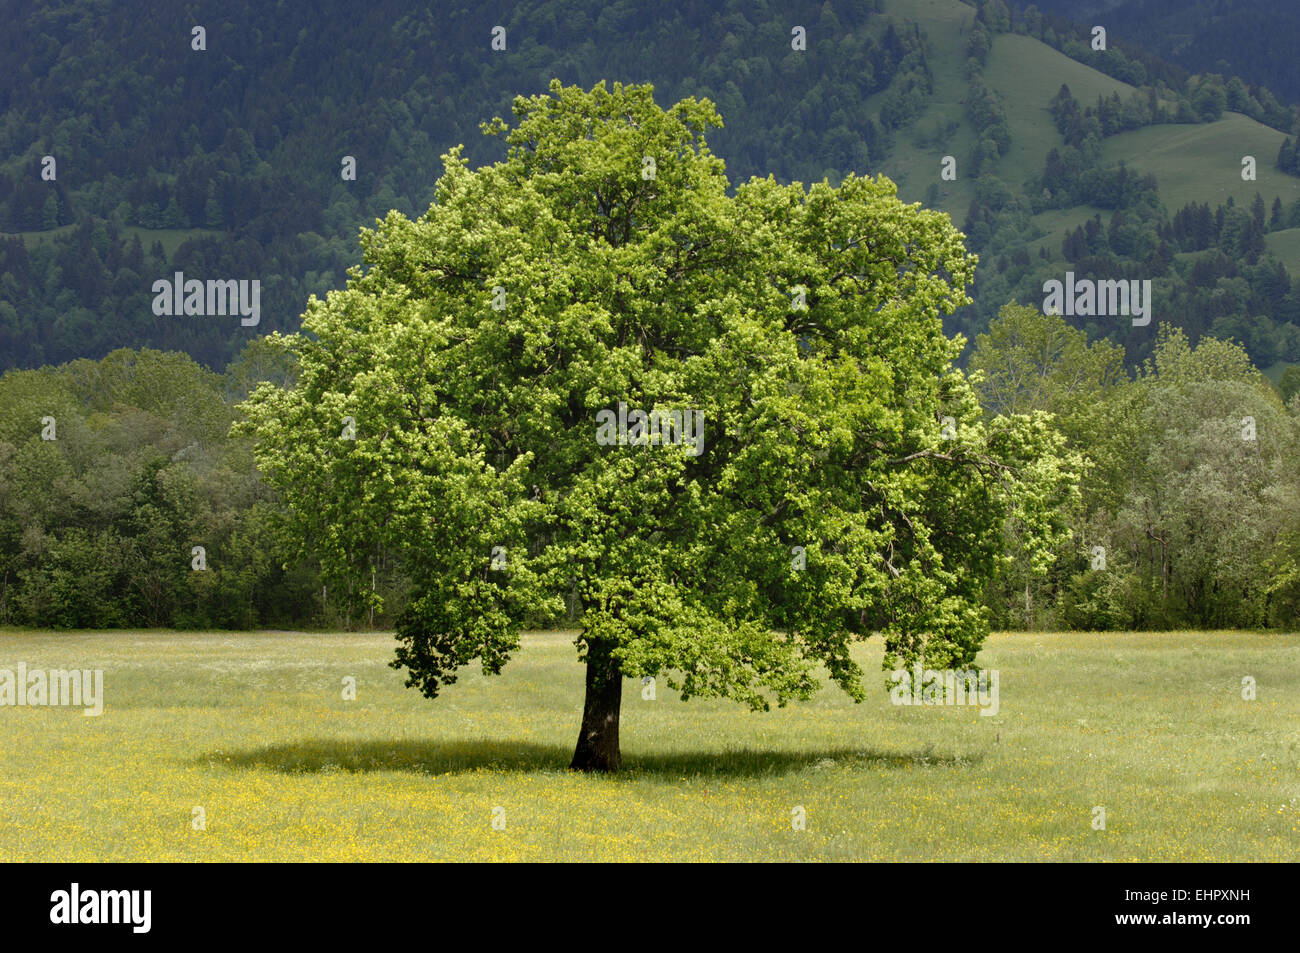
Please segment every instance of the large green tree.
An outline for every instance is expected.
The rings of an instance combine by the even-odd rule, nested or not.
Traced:
[[[505,665],[527,620],[571,605],[580,612],[579,654],[586,662],[586,700],[573,768],[619,768],[618,720],[624,677],[656,676],[683,696],[730,696],[759,710],[813,693],[819,664],[855,700],[864,697],[863,675],[849,649],[875,633],[885,638],[886,670],[918,658],[934,668],[971,665],[987,629],[982,592],[1001,555],[1001,522],[1014,509],[1027,526],[1025,545],[1046,551],[1055,541],[1054,502],[1074,478],[1057,456],[1061,442],[1042,415],[982,419],[976,396],[952,362],[963,344],[942,334],[940,316],[964,304],[975,264],[947,216],[900,203],[892,182],[847,175],[838,188],[754,179],[730,192],[722,161],[709,152],[704,132],[722,124],[710,102],[688,99],[661,110],[647,85],[564,89],[554,81],[548,95],[514,100],[514,127],[497,118],[483,128],[508,144],[505,161],[471,171],[457,148],[447,155],[433,206],[415,221],[394,212],[362,237],[366,270],[352,269],[348,288],[308,302],[301,334],[285,339],[299,370],[293,386],[262,385],[243,406],[265,478],[281,490],[300,543],[315,552],[332,584],[366,604],[370,555],[382,547],[399,555],[415,589],[397,625],[397,666],[430,699],[475,659],[490,674]],[[638,412],[690,413],[684,439],[657,439],[638,426]]]

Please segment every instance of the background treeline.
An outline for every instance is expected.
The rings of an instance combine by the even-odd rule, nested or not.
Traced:
[[[82,359],[59,367],[7,372],[0,379],[0,624],[63,627],[356,627],[389,625],[408,599],[408,581],[385,552],[360,553],[385,604],[384,615],[358,617],[343,610],[347,594],[324,591],[309,539],[303,556],[283,533],[278,502],[258,477],[246,438],[229,436],[235,406],[259,380],[292,381],[293,369],[269,341],[257,341],[222,376],[203,369],[184,354],[119,350],[96,362]],[[1137,629],[1293,626],[1300,611],[1300,369],[1285,380],[1289,403],[1253,368],[1241,347],[1206,337],[1194,348],[1180,330],[1162,331],[1153,359],[1134,376],[1126,372],[1122,349],[1102,339],[1090,345],[1084,333],[1034,309],[1009,304],[976,344],[972,362],[985,410],[991,414],[1045,411],[1088,462],[1081,505],[1067,516],[1075,533],[1045,574],[1024,563],[1014,524],[1006,527],[1007,568],[987,597],[997,626],[1012,628]],[[203,546],[206,569],[194,569],[194,546]],[[1093,568],[1098,545],[1105,550],[1105,568]],[[538,617],[537,626],[563,621]]]
[[[1261,82],[1247,83],[1240,75],[1261,75],[1257,62],[1249,72],[1235,71],[1238,75],[1204,71],[1202,64],[1213,63],[1218,70],[1225,61],[1221,55],[1181,58],[1181,62],[1196,64],[1196,68],[1184,69],[1156,55],[1166,44],[1136,46],[1120,37],[1133,34],[1126,18],[1101,13],[1088,18],[1088,25],[1042,13],[1032,4],[1013,14],[1001,0],[980,3],[991,11],[980,18],[990,30],[1014,30],[1036,38],[1079,62],[1084,62],[1114,78],[1144,90],[1139,100],[1148,100],[1148,110],[1126,104],[1127,120],[1138,120],[1126,129],[1154,123],[1216,121],[1226,109],[1239,112],[1281,131],[1294,130],[1298,115]],[[1093,56],[1093,26],[1106,28],[1106,57]],[[1290,78],[1288,72],[1273,68],[1285,56],[1275,55],[1266,60],[1268,77]],[[1077,20],[1085,17],[1078,9],[1067,9]],[[1297,92],[1288,86],[1287,97],[1294,101]],[[1201,36],[1206,36],[1205,23],[1200,23]],[[1188,0],[1175,0],[1185,8]],[[1123,129],[1108,129],[1107,135]],[[1261,5],[1257,0],[1253,4],[1258,10]]]
[[[1084,333],[1035,309],[1009,304],[977,342],[970,366],[983,376],[978,385],[986,413],[1052,412],[1061,431],[1088,462],[1079,508],[1069,516],[1075,534],[1048,572],[1036,574],[1019,555],[1014,525],[1006,529],[1008,567],[988,598],[998,625],[1010,628],[1148,629],[1295,626],[1300,612],[1300,374],[1288,377],[1289,402],[1254,368],[1241,346],[1207,337],[1194,347],[1180,329],[1161,328],[1152,357],[1131,377],[1125,370],[1122,348],[1102,339],[1090,345]]]
[[[7,372],[0,380],[0,621],[54,627],[169,626],[237,628],[294,624],[324,609],[311,567],[284,568],[274,536],[274,505],[258,479],[247,444],[228,436],[232,401],[242,390],[248,366],[235,365],[224,378],[200,367],[184,354],[117,350],[100,361],[80,360],[55,368]],[[204,547],[207,570],[192,569],[194,546]]]
[[[1232,198],[1212,211],[1207,203],[1190,204],[1168,216],[1139,177],[1120,166],[1110,178],[1092,179],[1055,171],[1058,161],[1054,151],[1043,179],[1045,193],[1053,186],[1077,189],[1092,181],[1091,203],[1114,211],[1100,213],[1068,232],[1050,257],[1045,246],[1032,253],[1019,241],[1007,241],[1009,222],[1029,220],[1008,196],[991,196],[988,204],[973,209],[965,227],[971,245],[985,252],[983,273],[977,277],[985,295],[977,307],[978,318],[968,318],[963,330],[973,336],[989,325],[982,315],[992,291],[1018,301],[1041,301],[1044,281],[1063,278],[1062,258],[1078,279],[1152,279],[1155,315],[1176,316],[1177,324],[1195,341],[1204,334],[1241,343],[1257,367],[1300,360],[1300,276],[1293,276],[1284,264],[1266,253],[1264,237],[1272,231],[1300,227],[1300,199],[1285,208],[1278,199],[1268,209],[1258,194],[1248,209],[1237,206]],[[1110,316],[1076,319],[1092,338],[1106,337],[1133,349],[1127,358],[1133,367],[1150,357],[1154,340],[1147,330]]]
[[[294,367],[271,339],[253,340],[223,374],[212,373],[183,353],[120,349],[97,361],[80,359],[61,366],[9,371],[0,376],[0,624],[63,628],[159,627],[210,628],[324,627],[328,629],[389,626],[405,606],[410,583],[383,549],[357,553],[370,570],[370,585],[384,601],[384,613],[354,614],[355,595],[325,589],[311,541],[291,540],[276,499],[259,478],[248,439],[229,434],[236,407],[261,380],[290,384]],[[546,625],[561,621],[538,615],[533,624]],[[202,547],[202,565],[196,563],[195,547]]]
[[[1216,68],[1254,83],[1266,82],[1280,95],[1291,101],[1300,100],[1300,60],[1293,55],[1300,46],[1300,6],[1274,0],[1108,0],[1102,3],[1073,0],[1037,0],[1036,5],[1020,1],[1014,5],[1024,10],[1032,6],[1052,15],[1107,24],[1112,34],[1118,34],[1165,62],[1195,73],[1206,63],[1224,64]]]

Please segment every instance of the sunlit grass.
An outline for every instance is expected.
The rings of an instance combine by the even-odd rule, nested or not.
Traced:
[[[660,686],[656,701],[642,700],[639,682],[626,684],[622,733],[626,772],[610,778],[567,772],[580,714],[583,676],[568,634],[533,635],[499,679],[468,672],[435,703],[418,696],[391,667],[392,636],[138,632],[86,633],[0,632],[0,667],[103,668],[107,702],[98,719],[67,709],[0,707],[0,860],[845,860],[1300,860],[1300,637],[1243,633],[996,635],[987,643],[979,665],[1000,671],[1000,713],[982,718],[974,708],[894,708],[878,681],[868,701],[858,706],[831,688],[810,702],[760,715],[720,700],[681,702]],[[343,676],[357,678],[357,701],[342,700]],[[879,671],[879,645],[862,650],[869,671]],[[1256,678],[1258,699],[1242,700],[1241,681]],[[807,830],[790,829],[795,806],[806,809]],[[1091,826],[1096,806],[1106,808],[1106,831]],[[206,830],[192,829],[193,808],[204,808]],[[491,827],[495,807],[504,810],[505,830]]]

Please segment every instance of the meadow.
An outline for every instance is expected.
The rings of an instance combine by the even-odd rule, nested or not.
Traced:
[[[1142,634],[994,634],[978,663],[999,672],[999,714],[988,718],[973,707],[897,707],[884,689],[878,642],[859,649],[872,681],[869,700],[856,706],[833,686],[806,702],[760,714],[722,700],[681,701],[660,683],[653,701],[630,679],[624,688],[622,742],[626,770],[615,776],[585,776],[566,771],[580,717],[583,677],[569,633],[532,633],[500,678],[468,671],[433,703],[403,686],[389,634],[0,631],[0,668],[103,668],[105,711],[96,718],[70,708],[0,707],[0,861],[558,861],[562,860],[733,861],[1300,861],[1300,636],[1237,632]],[[1256,699],[1242,699],[1245,675],[1256,679]],[[807,829],[791,828],[795,809],[803,808]],[[356,679],[356,700],[343,698],[348,677]],[[1097,807],[1105,808],[1105,830],[1093,829]]]

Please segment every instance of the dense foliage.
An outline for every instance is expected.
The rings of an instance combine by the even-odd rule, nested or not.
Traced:
[[[9,372],[0,379],[0,623],[61,627],[166,626],[231,628],[295,624],[318,614],[316,572],[309,566],[285,567],[273,534],[275,502],[257,475],[248,442],[229,438],[233,398],[240,395],[247,370],[268,377],[270,365],[235,367],[228,379],[204,370],[183,354],[120,350],[97,362],[82,359],[58,368]],[[195,567],[195,546],[202,547],[201,569]]]
[[[287,340],[301,374],[293,388],[262,384],[245,405],[261,471],[283,495],[300,539],[314,541],[331,574],[364,594],[365,554],[383,546],[397,552],[413,578],[412,603],[397,623],[398,663],[431,699],[471,660],[496,673],[507,662],[534,607],[575,602],[582,618],[578,649],[587,662],[587,702],[574,767],[616,769],[622,677],[658,677],[685,696],[728,696],[762,709],[813,693],[819,664],[853,698],[863,698],[863,674],[849,647],[875,634],[884,637],[886,670],[916,661],[941,668],[970,666],[988,629],[983,593],[1000,563],[1002,519],[1015,518],[1027,552],[1047,551],[1062,535],[1061,505],[1072,497],[1078,474],[1042,415],[996,416],[984,423],[965,376],[951,365],[962,344],[944,337],[939,316],[962,304],[974,265],[947,216],[900,203],[890,182],[847,176],[838,188],[753,178],[728,195],[728,181],[704,136],[721,123],[712,106],[688,98],[663,111],[648,86],[565,88],[555,81],[548,95],[515,100],[513,129],[497,118],[489,127],[509,144],[507,160],[471,171],[457,152],[448,154],[435,205],[415,221],[395,213],[362,239],[368,271],[355,271],[347,289],[310,304],[302,334]],[[676,433],[662,431],[647,415],[676,415]]]
[[[1032,579],[1017,562],[990,593],[1001,624],[1013,627],[1121,629],[1295,626],[1300,608],[1300,397],[1285,404],[1237,345],[1207,338],[1194,348],[1182,331],[1162,329],[1153,356],[1133,378],[1124,373],[1122,350],[1104,340],[1091,344],[1061,318],[1008,304],[986,334],[979,337],[972,360],[986,413],[1049,411],[1072,446],[1089,459],[1079,508],[1069,515],[1075,534],[1045,578]],[[1008,550],[1015,553],[1015,538],[1008,534]]]
[[[735,183],[755,174],[809,182],[890,168],[896,140],[931,100],[935,71],[927,35],[904,2],[882,14],[879,0],[794,3],[688,3],[654,7],[592,0],[532,0],[501,11],[416,9],[393,0],[366,6],[232,3],[185,13],[159,0],[134,5],[131,17],[83,0],[14,0],[0,47],[12,79],[0,91],[0,234],[0,285],[0,368],[59,363],[130,346],[182,351],[220,370],[255,333],[297,329],[306,297],[343,286],[358,228],[394,210],[414,216],[430,204],[439,155],[459,143],[474,166],[492,158],[491,145],[476,134],[477,117],[505,112],[513,94],[541,91],[552,76],[587,87],[602,79],[654,83],[661,101],[708,97],[728,119],[713,139]],[[960,224],[987,263],[971,292],[975,303],[945,320],[950,333],[978,334],[1008,297],[1023,299],[1040,277],[1029,216],[1044,209],[1086,206],[1123,211],[1130,238],[1077,270],[1144,271],[1164,262],[1168,217],[1152,181],[1100,166],[1096,144],[1108,135],[1153,123],[1198,123],[1235,109],[1296,137],[1296,111],[1262,86],[1212,73],[1190,75],[1114,38],[1104,58],[1090,54],[1086,27],[984,0],[972,9],[967,117],[978,143],[963,169],[982,177],[979,195]],[[1002,182],[995,167],[1012,145],[1003,104],[979,76],[992,41],[1007,31],[1027,34],[1140,88],[1130,99],[1078,104],[1040,183]],[[1161,303],[1205,312],[1207,298],[1217,295],[1212,311],[1186,330],[1229,334],[1244,320],[1263,326],[1244,342],[1258,365],[1300,358],[1293,322],[1234,292],[1195,288],[1177,269],[1165,269]],[[178,272],[191,277],[257,279],[262,285],[262,322],[252,330],[210,319],[155,317],[150,307],[152,282]],[[1147,356],[1147,345],[1109,328],[1135,365]],[[492,28],[505,27],[506,52],[492,51]],[[792,49],[794,24],[804,28],[807,52]],[[191,48],[194,25],[206,28],[204,51]],[[342,178],[344,156],[356,159],[356,179]],[[45,156],[55,159],[56,178],[43,178]],[[1213,246],[1232,258],[1231,243]]]
[[[836,186],[887,165],[933,94],[938,70],[926,31],[900,2],[885,15],[875,0],[804,3],[684,3],[661,8],[571,0],[523,3],[504,13],[417,10],[391,0],[366,7],[234,4],[182,14],[161,1],[137,5],[131,18],[83,0],[14,0],[0,46],[12,80],[0,87],[0,245],[0,368],[13,369],[0,384],[0,621],[64,626],[390,623],[404,607],[409,577],[392,545],[318,536],[291,552],[284,500],[262,484],[244,438],[225,435],[237,402],[260,380],[288,383],[292,373],[264,334],[298,329],[306,300],[345,286],[359,227],[395,210],[416,221],[434,199],[438,155],[459,144],[470,167],[501,158],[500,143],[477,134],[478,118],[506,111],[515,92],[539,92],[553,75],[588,87],[603,78],[654,81],[658,102],[705,96],[728,120],[709,136],[735,186],[753,174]],[[1287,134],[1279,153],[1258,160],[1300,174],[1298,112],[1263,85],[1295,97],[1285,59],[1239,29],[1259,12],[1254,0],[1207,4],[1185,47],[1124,42],[1113,28],[1106,57],[1092,55],[1087,27],[1052,16],[1070,4],[1016,5],[984,0],[970,5],[963,113],[927,140],[936,150],[960,121],[976,134],[961,174],[976,176],[975,197],[961,222],[967,248],[980,256],[969,304],[943,316],[946,329],[979,341],[970,366],[989,372],[979,396],[988,414],[1041,409],[1090,468],[1051,572],[1018,550],[1019,526],[1004,525],[1007,564],[987,594],[999,625],[1285,625],[1296,616],[1300,533],[1291,522],[1298,366],[1282,372],[1276,392],[1250,368],[1300,361],[1300,279],[1267,250],[1272,233],[1300,227],[1300,203],[1205,200],[1168,208],[1157,178],[1102,159],[1102,142],[1145,125],[1210,123],[1231,109]],[[1030,181],[1003,181],[999,165],[1015,147],[1004,97],[982,75],[992,48],[1008,32],[1029,36],[1137,87],[1136,93],[1085,101],[1054,81],[1041,92],[1057,135]],[[1044,283],[1066,267],[1080,277],[1152,278],[1160,308],[1181,330],[1160,335],[1106,318],[995,317],[1009,300],[1037,307]],[[246,329],[233,319],[154,317],[151,283],[179,271],[188,277],[261,279],[262,323]],[[1021,357],[1026,336],[1057,356],[1045,376],[1070,395],[1009,396],[992,371]],[[1060,211],[1079,215],[1049,246],[1033,216]],[[1253,446],[1233,442],[1226,421],[1251,416],[1258,432]],[[534,622],[577,616],[571,589],[560,609],[537,608]],[[1195,468],[1205,459],[1242,479],[1222,486]],[[1087,569],[1093,544],[1111,553],[1105,575]],[[791,49],[793,23],[806,27],[810,56]],[[1151,23],[1169,23],[1170,3],[1146,3]],[[508,55],[490,49],[496,20],[507,29]],[[206,52],[190,48],[193,24],[207,23]],[[209,569],[191,570],[191,546],[205,545]],[[1241,521],[1214,521],[1214,507],[1240,507]],[[340,178],[342,156],[357,158],[356,181]],[[43,156],[57,157],[57,178],[42,179]],[[56,440],[42,440],[45,416],[55,418]],[[1115,23],[1142,11],[1122,3]],[[1221,58],[1205,51],[1222,30]],[[1280,37],[1293,17],[1277,10]],[[1278,68],[1261,76],[1252,59]]]

